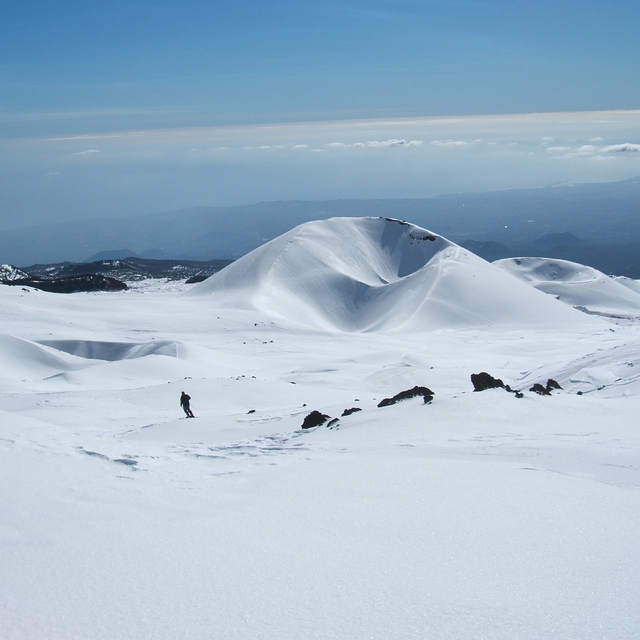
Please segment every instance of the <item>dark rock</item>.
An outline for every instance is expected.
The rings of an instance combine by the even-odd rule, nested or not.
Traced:
[[[525,396],[518,390],[515,390],[508,385],[505,385],[501,379],[494,378],[489,374],[485,372],[482,372],[477,374],[471,374],[471,380],[474,387],[474,392],[488,390],[486,389],[501,388],[510,393],[514,394],[516,398],[521,398]]]
[[[414,233],[410,233],[410,238],[414,240],[425,241],[434,241],[437,239],[436,236],[430,234],[426,234],[418,233],[412,232]]]
[[[338,423],[338,418],[334,418],[327,423],[327,427],[330,428],[337,423]]]
[[[474,387],[474,392],[477,392],[495,388],[506,388],[502,380],[494,378],[489,374],[485,372],[482,372],[477,374],[471,374],[471,381]]]
[[[356,412],[362,411],[362,409],[358,407],[353,407],[349,409],[345,409],[342,414],[342,417],[344,417],[352,414]]]
[[[554,389],[561,390],[562,388],[558,382],[553,379],[548,379],[546,387],[547,391],[551,391],[551,389]]]
[[[530,389],[531,392],[539,393],[537,394],[541,395],[551,395],[551,391],[555,389],[560,390],[562,389],[558,382],[553,379],[548,379],[545,387],[544,385],[538,383],[534,384]]]
[[[247,414],[251,414],[255,413],[256,410],[254,409],[252,409],[248,411]]]
[[[399,393],[395,396],[391,398],[386,398],[379,402],[377,406],[382,407],[393,405],[400,401],[406,400],[415,397],[422,396],[424,400],[424,404],[428,404],[433,400],[434,392],[425,387],[416,386],[411,389]]]
[[[305,418],[302,425],[302,429],[308,429],[319,426],[329,421],[331,417],[316,410],[315,410],[308,414]]]
[[[540,384],[536,383],[528,390],[531,392],[538,393],[536,394],[543,395],[551,395],[550,391],[548,390]]]

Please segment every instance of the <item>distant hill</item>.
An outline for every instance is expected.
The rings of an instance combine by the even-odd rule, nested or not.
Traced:
[[[89,262],[68,262],[49,264],[37,264],[25,267],[22,277],[28,277],[46,279],[66,278],[79,276],[96,275],[114,278],[127,282],[131,282],[151,278],[165,278],[169,280],[186,280],[192,278],[199,278],[204,279],[228,265],[231,261],[227,260],[195,261],[191,260],[158,260],[135,257],[124,259],[106,259]]]
[[[589,246],[640,244],[640,177],[620,182],[576,185],[485,193],[443,196],[429,199],[304,201],[271,202],[231,207],[200,207],[164,213],[126,218],[104,218],[52,224],[4,231],[0,237],[0,262],[18,265],[84,260],[101,252],[120,252],[119,247],[128,247],[127,251],[144,257],[205,260],[216,259],[235,259],[303,222],[334,217],[380,216],[402,219],[446,236],[456,242],[472,239],[477,242],[493,241],[509,247],[518,243],[528,243],[547,234],[570,233],[580,238]]]

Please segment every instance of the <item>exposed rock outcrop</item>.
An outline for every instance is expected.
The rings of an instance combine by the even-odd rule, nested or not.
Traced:
[[[391,398],[385,398],[377,405],[379,408],[393,405],[401,401],[420,396],[423,397],[424,404],[429,404],[433,399],[435,393],[426,387],[416,386],[411,389],[403,391],[399,393]]]

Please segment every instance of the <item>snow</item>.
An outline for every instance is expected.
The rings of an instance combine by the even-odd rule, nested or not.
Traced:
[[[438,321],[427,332],[427,306],[404,302],[395,288],[375,303],[389,316],[374,331],[369,312],[342,305],[338,323],[329,311],[314,322],[309,297],[298,303],[284,294],[304,290],[292,265],[268,251],[245,261],[246,282],[235,268],[194,287],[149,282],[127,292],[57,294],[0,286],[3,325],[0,352],[0,635],[8,640],[176,640],[385,638],[621,640],[639,637],[640,551],[639,325],[584,315],[438,239],[401,271],[402,251],[413,250],[403,227],[383,252],[372,240],[352,252],[353,236],[346,236],[341,252],[327,242],[311,259],[317,291],[329,299],[328,277],[338,270],[377,289],[375,273],[392,283],[436,281]],[[469,375],[484,370],[525,392],[521,400],[501,390],[473,393]],[[335,417],[354,405],[363,410],[340,420],[336,429],[300,430],[305,415],[315,408]],[[429,406],[418,398],[379,410],[378,401],[419,384],[435,390]],[[479,304],[464,316],[459,296],[476,305],[466,290],[470,278],[496,298],[495,312]],[[530,384],[556,378],[564,388],[545,398],[527,391]],[[184,419],[178,403],[183,389],[191,396],[196,420]],[[404,324],[392,318],[394,308],[416,313]],[[363,237],[373,237],[369,221],[352,225]],[[259,259],[269,271],[269,288],[254,266]],[[284,256],[296,255],[297,241],[289,235]],[[507,305],[521,299],[533,318]],[[337,236],[326,226],[317,242]],[[439,278],[425,275],[437,260]],[[344,257],[339,266],[329,247]]]
[[[565,260],[545,258],[506,258],[491,264],[515,276],[539,290],[552,295],[569,305],[580,308],[592,314],[640,318],[640,287],[636,281],[631,279],[612,278],[593,268]]]
[[[350,331],[420,331],[447,328],[504,325],[551,325],[586,321],[556,302],[516,282],[497,268],[466,250],[431,232],[403,222],[381,218],[334,218],[301,225],[243,257],[194,288],[192,295],[213,294],[227,306],[259,310],[273,318],[301,326]]]
[[[29,274],[17,268],[12,265],[6,264],[0,264],[0,282],[8,282],[24,278],[28,278]]]

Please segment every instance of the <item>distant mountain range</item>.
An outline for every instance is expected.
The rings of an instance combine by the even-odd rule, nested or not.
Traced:
[[[509,256],[550,234],[571,233],[579,242],[558,235],[544,251],[548,252],[558,247],[576,252],[555,256],[579,261],[608,272],[640,278],[640,214],[640,181],[640,177],[620,182],[558,186],[545,188],[444,196],[429,199],[305,201],[272,202],[232,207],[200,207],[164,213],[126,218],[101,218],[51,224],[3,231],[0,237],[0,262],[22,266],[35,263],[51,263],[137,256],[143,258],[192,260],[235,259],[303,222],[334,217],[382,216],[405,220],[462,243],[477,243],[478,252],[486,257],[493,251],[496,259]],[[620,270],[636,262],[639,266],[635,276]],[[593,264],[581,256],[585,252],[598,257],[599,264]]]
[[[193,260],[159,260],[134,257],[130,257],[123,259],[104,259],[79,263],[67,262],[52,264],[37,264],[25,267],[22,272],[31,277],[45,279],[53,279],[71,277],[82,275],[98,275],[107,276],[125,282],[131,282],[151,278],[165,278],[169,280],[187,280],[193,278],[204,279],[228,265],[232,261],[228,260],[197,261]],[[2,278],[2,268],[10,265],[0,265],[0,281]],[[15,277],[7,277],[6,280],[15,280]]]

